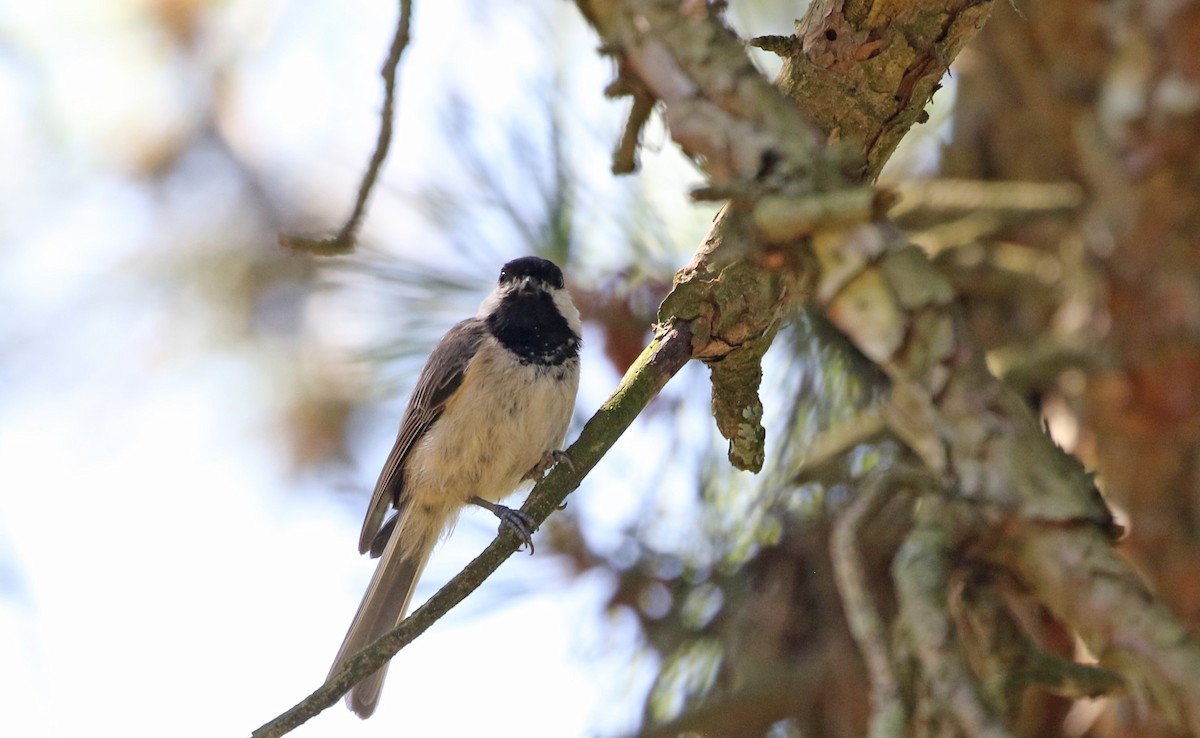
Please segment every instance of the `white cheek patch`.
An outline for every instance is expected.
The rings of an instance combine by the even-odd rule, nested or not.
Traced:
[[[578,337],[582,336],[581,318],[578,310],[574,304],[568,292],[564,289],[555,289],[552,293],[553,300],[559,312],[566,320],[571,331]]]
[[[482,302],[479,307],[475,317],[479,319],[485,319],[499,308],[501,302],[504,295],[507,294],[507,290],[497,286]]]

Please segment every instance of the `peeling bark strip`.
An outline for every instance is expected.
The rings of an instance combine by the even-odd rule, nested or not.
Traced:
[[[715,189],[744,194],[731,201],[659,310],[662,323],[690,326],[693,356],[713,364],[742,354],[729,371],[714,370],[714,405],[734,463],[753,469],[759,460],[757,413],[758,362],[792,300],[812,289],[836,326],[893,379],[893,393],[883,412],[891,430],[911,447],[946,490],[920,500],[918,521],[894,564],[909,633],[906,648],[914,649],[935,713],[953,716],[958,728],[972,735],[1004,735],[1006,730],[964,661],[943,587],[948,566],[962,553],[1004,568],[1031,590],[1031,595],[1080,633],[1102,660],[1176,723],[1200,734],[1200,647],[1153,597],[1114,549],[1109,513],[1081,466],[1054,445],[1021,399],[987,371],[982,353],[966,335],[953,290],[894,228],[881,223],[815,225],[810,234],[770,248],[761,243],[752,218],[754,200],[763,195],[798,196],[854,188],[873,179],[936,89],[945,68],[987,17],[991,3],[966,0],[818,0],[798,27],[798,44],[772,39],[770,47],[789,56],[780,83],[795,105],[756,75],[734,36],[704,1],[578,0],[624,75],[632,75],[662,102],[673,138],[706,170]],[[853,171],[827,141],[853,142],[861,159]],[[754,392],[727,402],[735,383]],[[822,129],[820,137],[800,118],[801,109]]]

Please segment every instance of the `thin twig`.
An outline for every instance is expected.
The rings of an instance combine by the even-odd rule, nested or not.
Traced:
[[[763,197],[755,206],[753,220],[761,239],[768,243],[786,244],[818,231],[851,226],[876,220],[882,217],[895,199],[890,191],[871,188],[852,188],[823,193],[815,193],[796,197],[782,196]]]
[[[999,182],[955,179],[937,179],[920,182],[903,183],[896,187],[897,201],[891,212],[892,218],[899,218],[917,210],[936,212],[976,212],[982,210],[1011,210],[1025,213],[1058,211],[1075,209],[1082,205],[1084,194],[1081,186],[1070,182],[1053,183],[1005,181]]]
[[[880,406],[873,406],[859,412],[850,418],[822,431],[808,444],[803,460],[798,467],[792,471],[792,479],[807,479],[823,466],[857,446],[866,443],[884,431],[886,424]]]
[[[904,735],[906,730],[906,712],[892,664],[886,626],[871,596],[859,543],[859,533],[890,499],[889,494],[905,487],[921,487],[931,483],[928,473],[918,469],[904,468],[884,471],[869,478],[862,486],[857,496],[835,523],[832,534],[831,551],[836,584],[843,603],[847,622],[866,663],[871,689],[873,711],[869,731],[870,738]]]
[[[1122,694],[1128,692],[1128,683],[1120,673],[1100,666],[1075,662],[1041,650],[1036,650],[1031,655],[1030,664],[1010,675],[1011,686],[1016,690],[1026,686],[1038,686],[1052,693],[1072,699],[1091,699]]]
[[[521,509],[539,526],[563,502],[667,382],[690,358],[691,336],[684,325],[656,337],[632,366],[611,397],[588,422],[577,441],[566,451],[572,464],[559,464],[535,488]],[[394,628],[347,661],[344,667],[302,701],[253,732],[251,738],[279,738],[334,704],[359,681],[376,671],[485,581],[518,547],[518,537],[507,532],[500,535],[479,555],[426,602]]]
[[[639,165],[637,153],[642,131],[658,101],[639,84],[634,86],[629,93],[632,99],[632,106],[621,137],[613,155],[611,168],[612,174],[628,174],[637,171]]]
[[[393,130],[396,73],[400,59],[410,40],[410,31],[412,8],[411,0],[399,0],[400,14],[389,51],[381,70],[384,83],[384,100],[380,116],[380,127],[373,153],[360,184],[352,213],[336,235],[331,238],[319,238],[296,235],[280,234],[279,239],[280,245],[322,256],[339,255],[353,252],[368,200],[390,148]]]

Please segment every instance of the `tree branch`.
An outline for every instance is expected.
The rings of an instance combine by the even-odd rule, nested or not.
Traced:
[[[356,246],[357,236],[366,209],[366,205],[390,148],[393,129],[396,75],[400,59],[410,40],[410,30],[412,9],[411,0],[399,0],[399,17],[389,51],[381,70],[381,75],[384,81],[384,99],[380,117],[380,126],[374,150],[359,187],[352,213],[335,236],[323,238],[283,234],[279,236],[280,245],[319,256],[328,256],[352,253]]]
[[[1132,692],[1152,699],[1175,726],[1186,726],[1192,732],[1200,735],[1200,645],[1116,552],[1109,538],[1091,526],[1034,526],[1020,546],[1010,550],[1012,567],[1025,579],[1035,583],[1039,600],[1076,629],[1092,653],[1099,657],[1101,665],[1121,674]]]
[[[893,658],[886,625],[873,599],[860,549],[859,534],[890,499],[890,495],[929,486],[934,482],[923,469],[899,468],[879,472],[864,482],[858,494],[834,524],[831,539],[831,556],[836,584],[842,601],[847,623],[867,666],[873,709],[868,738],[890,738],[907,735],[907,713],[893,665]]]
[[[944,504],[935,496],[926,496],[918,511],[918,521],[897,553],[893,566],[902,620],[913,639],[917,657],[934,698],[942,709],[952,716],[966,735],[972,738],[1010,738],[1011,734],[984,699],[968,667],[947,607],[948,597],[947,565],[951,546],[950,527]]]
[[[628,96],[633,100],[623,133],[613,153],[611,170],[613,174],[628,174],[637,171],[638,166],[637,151],[640,145],[642,131],[653,110],[655,98],[631,78],[621,76],[605,89],[605,95],[609,97]]]

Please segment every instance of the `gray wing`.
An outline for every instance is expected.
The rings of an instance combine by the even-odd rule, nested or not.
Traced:
[[[397,439],[388,457],[375,487],[360,536],[359,551],[365,553],[372,548],[372,543],[379,532],[390,506],[402,511],[406,503],[404,487],[404,466],[410,451],[440,416],[450,398],[462,383],[468,365],[486,333],[485,322],[472,318],[459,323],[449,330],[434,349],[420,375],[400,426]]]

